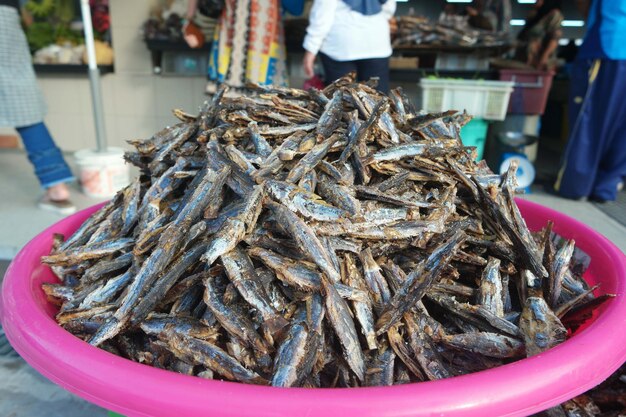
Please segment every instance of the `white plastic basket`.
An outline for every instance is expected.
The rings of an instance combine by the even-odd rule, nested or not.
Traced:
[[[510,96],[513,90],[514,83],[501,81],[469,80],[437,79],[430,79],[422,78],[419,84],[422,91],[422,108],[429,112],[437,112],[446,111],[451,109],[461,111],[465,110],[469,114],[475,117],[490,120],[504,120],[506,115]]]

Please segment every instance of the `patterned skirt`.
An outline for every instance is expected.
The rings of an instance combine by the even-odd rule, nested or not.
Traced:
[[[41,122],[45,116],[46,108],[43,96],[37,84],[26,38],[20,24],[20,17],[16,8],[0,5],[0,126],[7,127],[22,127],[32,125]]]
[[[216,84],[224,83],[236,89],[244,87],[247,82],[251,82],[263,85],[287,86],[286,63],[286,55],[283,29],[280,11],[280,2],[276,0],[226,0],[224,10],[215,31],[209,62],[208,76],[211,82],[207,88],[209,93],[214,89]]]

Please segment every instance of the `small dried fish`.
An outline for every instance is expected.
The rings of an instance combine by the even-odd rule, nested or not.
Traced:
[[[461,145],[460,130],[471,118],[464,112],[418,113],[399,88],[386,97],[374,89],[374,83],[355,83],[355,74],[348,74],[321,91],[252,85],[255,96],[229,98],[222,87],[195,115],[174,111],[181,122],[146,139],[129,141],[135,150],[124,155],[142,174],[66,239],[55,235],[50,254],[42,258],[61,282],[42,284],[43,292],[59,309],[56,319],[62,327],[95,346],[142,363],[188,375],[280,387],[346,387],[392,385],[446,378],[486,369],[537,354],[562,342],[611,296],[591,287],[581,278],[590,261],[569,241],[555,238],[550,225],[537,235],[530,232],[515,203],[515,164],[503,175],[494,175],[483,162],[474,162],[471,150]]]
[[[539,297],[528,297],[523,307],[522,314],[520,318],[520,329],[524,337],[527,356],[532,356],[540,353],[564,341],[567,333],[567,331],[561,323],[556,315],[552,312],[544,299]]]

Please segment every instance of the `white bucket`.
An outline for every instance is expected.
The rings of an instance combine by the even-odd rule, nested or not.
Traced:
[[[83,192],[88,196],[98,198],[105,198],[114,196],[118,191],[129,184],[129,168],[126,164],[123,158],[124,150],[120,148],[111,147],[102,152],[88,149],[77,151],[74,155],[79,171],[79,179]]]

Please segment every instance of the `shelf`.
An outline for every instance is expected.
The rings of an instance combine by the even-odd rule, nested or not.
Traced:
[[[500,55],[511,49],[515,45],[509,44],[494,45],[488,46],[483,45],[469,46],[446,45],[426,44],[420,44],[422,45],[404,46],[397,46],[393,47],[393,53],[410,55],[419,54],[455,53],[470,53],[481,52],[488,53],[495,56]]]
[[[41,74],[88,74],[88,66],[84,64],[80,65],[76,64],[33,64],[34,69],[36,73]],[[100,65],[99,67],[101,75],[102,74],[114,73],[114,65]]]
[[[145,42],[149,50],[154,51],[176,51],[183,52],[210,51],[211,47],[211,42],[205,42],[201,48],[190,48],[184,40],[175,41],[165,40],[161,40],[145,39]]]
[[[163,68],[164,62],[164,55],[183,54],[206,60],[211,49],[211,42],[205,42],[201,48],[191,48],[183,39],[176,41],[166,40],[144,39],[147,47],[151,54],[153,73],[159,75],[165,75],[204,76],[206,73],[206,69],[199,73],[193,74],[176,73]],[[204,65],[206,68],[206,61]]]

